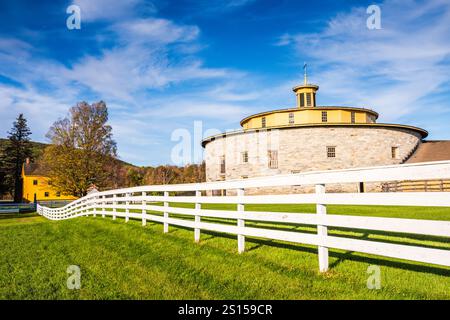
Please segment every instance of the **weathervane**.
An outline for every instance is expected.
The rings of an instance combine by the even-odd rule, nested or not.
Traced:
[[[305,61],[303,68],[304,70],[304,83],[306,86],[307,82],[307,65]]]

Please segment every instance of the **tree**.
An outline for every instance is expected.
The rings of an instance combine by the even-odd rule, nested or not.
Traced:
[[[143,168],[130,167],[127,171],[126,176],[127,182],[127,186],[130,187],[139,186],[144,184],[144,181],[145,169]]]
[[[9,192],[10,190],[10,188],[7,181],[8,180],[7,176],[7,170],[6,165],[4,159],[4,152],[2,149],[3,146],[0,145],[0,197]]]
[[[30,129],[28,128],[27,121],[21,113],[17,118],[13,123],[13,127],[8,133],[8,139],[5,149],[4,147],[2,159],[3,167],[2,173],[7,186],[9,186],[9,192],[13,194],[14,198],[14,202],[22,202],[22,187],[21,172],[23,164],[27,158],[32,158],[32,148],[29,137],[31,133]]]
[[[143,179],[143,183],[151,185],[166,184],[182,183],[186,183],[205,182],[205,164],[204,162],[200,164],[189,164],[184,167],[180,167],[167,165],[163,165],[156,167],[149,167],[145,168],[145,175]]]
[[[108,118],[108,111],[105,103],[101,101],[90,105],[83,101],[70,109],[69,114],[66,118],[57,120],[50,129],[47,135],[52,144],[46,148],[43,157],[43,161],[53,185],[57,190],[66,195],[73,195],[79,197],[86,195],[88,188],[93,184],[99,188],[107,188],[111,183],[110,176],[115,167],[117,151],[116,144],[112,137],[112,127],[107,124]]]

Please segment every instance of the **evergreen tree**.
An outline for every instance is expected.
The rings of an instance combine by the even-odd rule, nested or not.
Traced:
[[[6,165],[4,159],[4,154],[3,145],[0,145],[0,196],[2,196],[7,193],[8,193],[10,189],[7,182],[7,170]]]
[[[29,137],[31,133],[30,129],[28,128],[27,121],[21,113],[13,124],[12,130],[8,132],[8,141],[3,152],[3,159],[4,167],[3,171],[5,175],[5,181],[14,197],[14,202],[22,202],[22,183],[21,174],[22,166],[26,159],[32,157],[32,148]]]

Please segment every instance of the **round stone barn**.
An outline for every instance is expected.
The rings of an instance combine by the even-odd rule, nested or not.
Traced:
[[[304,84],[294,87],[297,104],[295,108],[266,111],[246,117],[240,123],[243,129],[204,138],[203,142],[207,181],[215,181],[241,179],[264,176],[326,170],[399,164],[406,162],[419,148],[428,134],[426,130],[409,125],[385,123],[377,123],[378,113],[370,109],[357,107],[327,106],[316,106],[317,85],[307,83],[305,75]],[[360,184],[348,186],[334,186],[327,190],[332,191],[362,191],[381,187],[376,185],[366,186]],[[298,191],[305,192],[307,188],[298,186]]]

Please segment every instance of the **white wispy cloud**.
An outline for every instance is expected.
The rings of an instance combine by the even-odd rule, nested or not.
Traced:
[[[25,41],[12,38],[0,38],[0,59],[0,74],[15,81],[19,86],[1,84],[0,89],[0,124],[3,136],[18,113],[23,113],[30,121],[34,139],[42,141],[50,125],[57,119],[66,115],[69,107],[82,100],[105,100],[110,110],[110,118],[121,158],[143,164],[150,163],[148,156],[149,148],[159,145],[166,162],[170,161],[170,132],[176,128],[185,127],[190,130],[194,120],[218,119],[236,122],[246,109],[238,102],[252,98],[254,94],[239,90],[231,83],[243,78],[247,75],[237,70],[205,67],[203,61],[195,55],[201,47],[198,40],[200,33],[198,26],[178,24],[170,20],[158,18],[130,18],[117,23],[113,23],[104,28],[98,38],[108,38],[109,42],[98,41],[100,52],[88,53],[68,65],[40,53],[40,49]],[[196,85],[187,92],[183,92],[183,83]],[[179,90],[176,94],[170,94],[172,89]],[[113,43],[108,46],[102,47],[104,43]]]
[[[310,34],[282,34],[276,44],[294,46],[298,54],[309,60],[313,70],[313,79],[321,85],[321,94],[328,101],[339,101],[346,104],[357,104],[377,109],[381,114],[381,120],[392,121],[413,113],[422,107],[423,98],[434,94],[447,83],[450,70],[450,2],[441,0],[421,1],[409,1],[387,0],[380,4],[382,30],[369,30],[366,25],[367,14],[365,8],[355,8],[348,12],[339,14],[331,20],[321,32]]]
[[[187,0],[187,8],[189,8],[189,12],[188,15],[203,15],[205,16],[221,14],[232,12],[241,8],[244,8],[256,2],[258,0]]]
[[[118,1],[102,0],[74,0],[69,4],[74,4],[80,7],[82,22],[102,21],[113,20],[119,18],[129,17],[133,16],[138,8],[143,9],[143,2],[140,0],[122,0]],[[155,12],[156,8],[153,4],[147,2],[144,9],[148,12]]]
[[[167,44],[175,42],[187,42],[195,40],[198,37],[200,30],[197,26],[189,25],[179,25],[170,20],[158,18],[147,18],[143,19],[136,19],[117,23],[111,26],[111,30],[113,30],[121,36],[121,40],[127,43],[134,42],[132,43],[151,44],[155,43]]]

